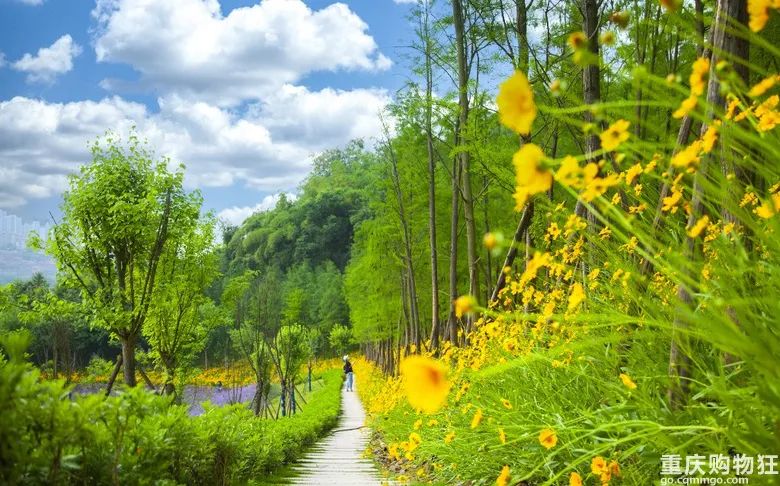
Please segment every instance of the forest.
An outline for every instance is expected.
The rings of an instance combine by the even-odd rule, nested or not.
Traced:
[[[186,161],[172,161],[134,133],[108,133],[92,142],[92,157],[69,180],[57,222],[48,235],[30,235],[29,246],[54,257],[59,271],[56,283],[39,276],[0,287],[0,482],[15,484],[103,483],[238,484],[259,481],[293,460],[335,426],[340,411],[341,357],[349,353],[371,433],[369,453],[390,484],[775,484],[780,450],[780,238],[780,74],[780,2],[768,0],[623,1],[417,0],[408,16],[415,33],[404,49],[410,78],[380,116],[385,135],[321,152],[295,193],[282,194],[274,208],[256,213],[234,227],[203,210],[203,195],[183,185]]]

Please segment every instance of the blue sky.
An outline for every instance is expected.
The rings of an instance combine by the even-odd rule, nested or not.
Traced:
[[[378,112],[407,79],[402,48],[414,34],[406,16],[410,5],[390,0],[359,0],[336,3],[325,0],[266,0],[260,2],[227,0],[0,0],[0,208],[29,219],[44,220],[57,206],[68,175],[89,160],[87,143],[109,128],[123,135],[134,125],[159,153],[187,164],[187,185],[202,190],[208,207],[235,224],[255,210],[272,206],[277,193],[293,191],[308,171],[311,158],[324,149],[339,146],[358,136],[368,138],[379,135]]]

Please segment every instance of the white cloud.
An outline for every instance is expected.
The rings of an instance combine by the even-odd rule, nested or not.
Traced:
[[[265,196],[261,202],[253,206],[245,206],[241,207],[235,206],[221,210],[217,215],[218,219],[232,225],[239,225],[250,216],[256,213],[267,211],[274,208],[278,202],[282,193],[277,193]],[[286,194],[288,201],[294,201],[298,197],[294,194]]]
[[[95,33],[95,48],[98,61],[128,63],[141,73],[141,84],[164,94],[174,92],[183,97],[200,99],[223,106],[249,99],[261,99],[282,84],[295,82],[311,72],[327,70],[382,70],[390,67],[391,61],[378,51],[376,42],[367,32],[368,26],[346,4],[336,3],[314,12],[300,0],[264,0],[256,5],[235,9],[223,16],[218,0],[98,0],[93,15],[97,22]],[[121,88],[125,82],[105,79],[103,86],[110,89]]]
[[[267,125],[281,139],[287,141],[302,140],[309,146],[320,150],[333,147],[332,140],[338,140],[374,137],[381,133],[379,114],[390,100],[384,90],[370,89],[360,89],[344,91],[327,88],[320,91],[310,91],[305,87],[285,85],[268,97],[260,104],[250,108],[251,116],[267,120]]]
[[[5,59],[5,55],[1,50],[0,53],[0,68],[4,67],[6,63]]]
[[[291,87],[285,88],[275,97],[240,112],[171,95],[159,99],[160,113],[151,113],[144,104],[126,101],[116,96],[96,102],[84,101],[60,104],[22,97],[17,97],[0,103],[0,207],[9,208],[22,205],[31,199],[55,196],[66,188],[66,176],[91,159],[87,144],[110,128],[123,136],[135,125],[140,135],[148,140],[157,153],[187,165],[186,182],[189,187],[226,186],[241,184],[265,191],[293,190],[310,170],[312,158],[324,149],[345,144],[353,138],[379,136],[377,113],[388,101],[386,93],[378,90],[337,91],[329,89],[317,91]]]
[[[73,58],[77,56],[81,53],[81,47],[74,43],[70,35],[66,34],[59,38],[49,47],[40,48],[35,56],[27,52],[23,57],[12,64],[12,67],[16,70],[27,73],[27,78],[28,82],[38,82],[51,83],[57,76],[70,71],[73,67]]]
[[[397,4],[415,4],[419,1],[417,0],[395,0],[393,1]]]
[[[44,0],[17,0],[17,1],[26,5],[33,6],[38,6],[42,4],[43,4]]]
[[[380,52],[365,23],[342,2],[314,11],[300,0],[263,0],[255,5],[222,13],[219,0],[97,0],[93,38],[98,61],[127,63],[140,73],[140,84],[132,88],[158,92],[158,109],[115,96],[101,100],[58,103],[20,97],[0,102],[0,209],[21,206],[35,199],[56,196],[67,187],[67,175],[91,159],[87,144],[109,129],[125,136],[134,125],[142,138],[146,138],[158,154],[186,164],[187,187],[248,187],[264,194],[294,190],[310,170],[313,158],[321,151],[342,145],[355,138],[371,139],[382,134],[378,115],[390,99],[383,89],[312,90],[299,84],[312,72],[348,70],[379,71],[389,68],[392,62]],[[73,59],[81,50],[68,35],[51,45],[12,63],[13,68],[28,73],[29,80],[48,81],[73,68]],[[255,206],[227,208],[221,216],[236,222],[264,206],[266,200]],[[100,85],[112,91],[128,81],[104,80]]]

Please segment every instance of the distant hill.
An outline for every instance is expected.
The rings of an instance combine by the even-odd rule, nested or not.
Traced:
[[[16,279],[29,279],[34,273],[39,272],[43,274],[46,278],[53,282],[56,275],[56,267],[54,261],[47,255],[35,252],[25,249],[0,249],[0,284],[4,284],[12,281]]]

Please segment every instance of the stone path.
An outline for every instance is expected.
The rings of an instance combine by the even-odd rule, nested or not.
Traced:
[[[348,392],[342,389],[341,414],[339,422],[333,432],[315,444],[309,452],[291,468],[293,475],[290,484],[299,485],[342,485],[379,486],[382,482],[379,472],[370,458],[362,457],[369,440],[369,430],[363,427],[365,419],[365,413],[356,392]]]

